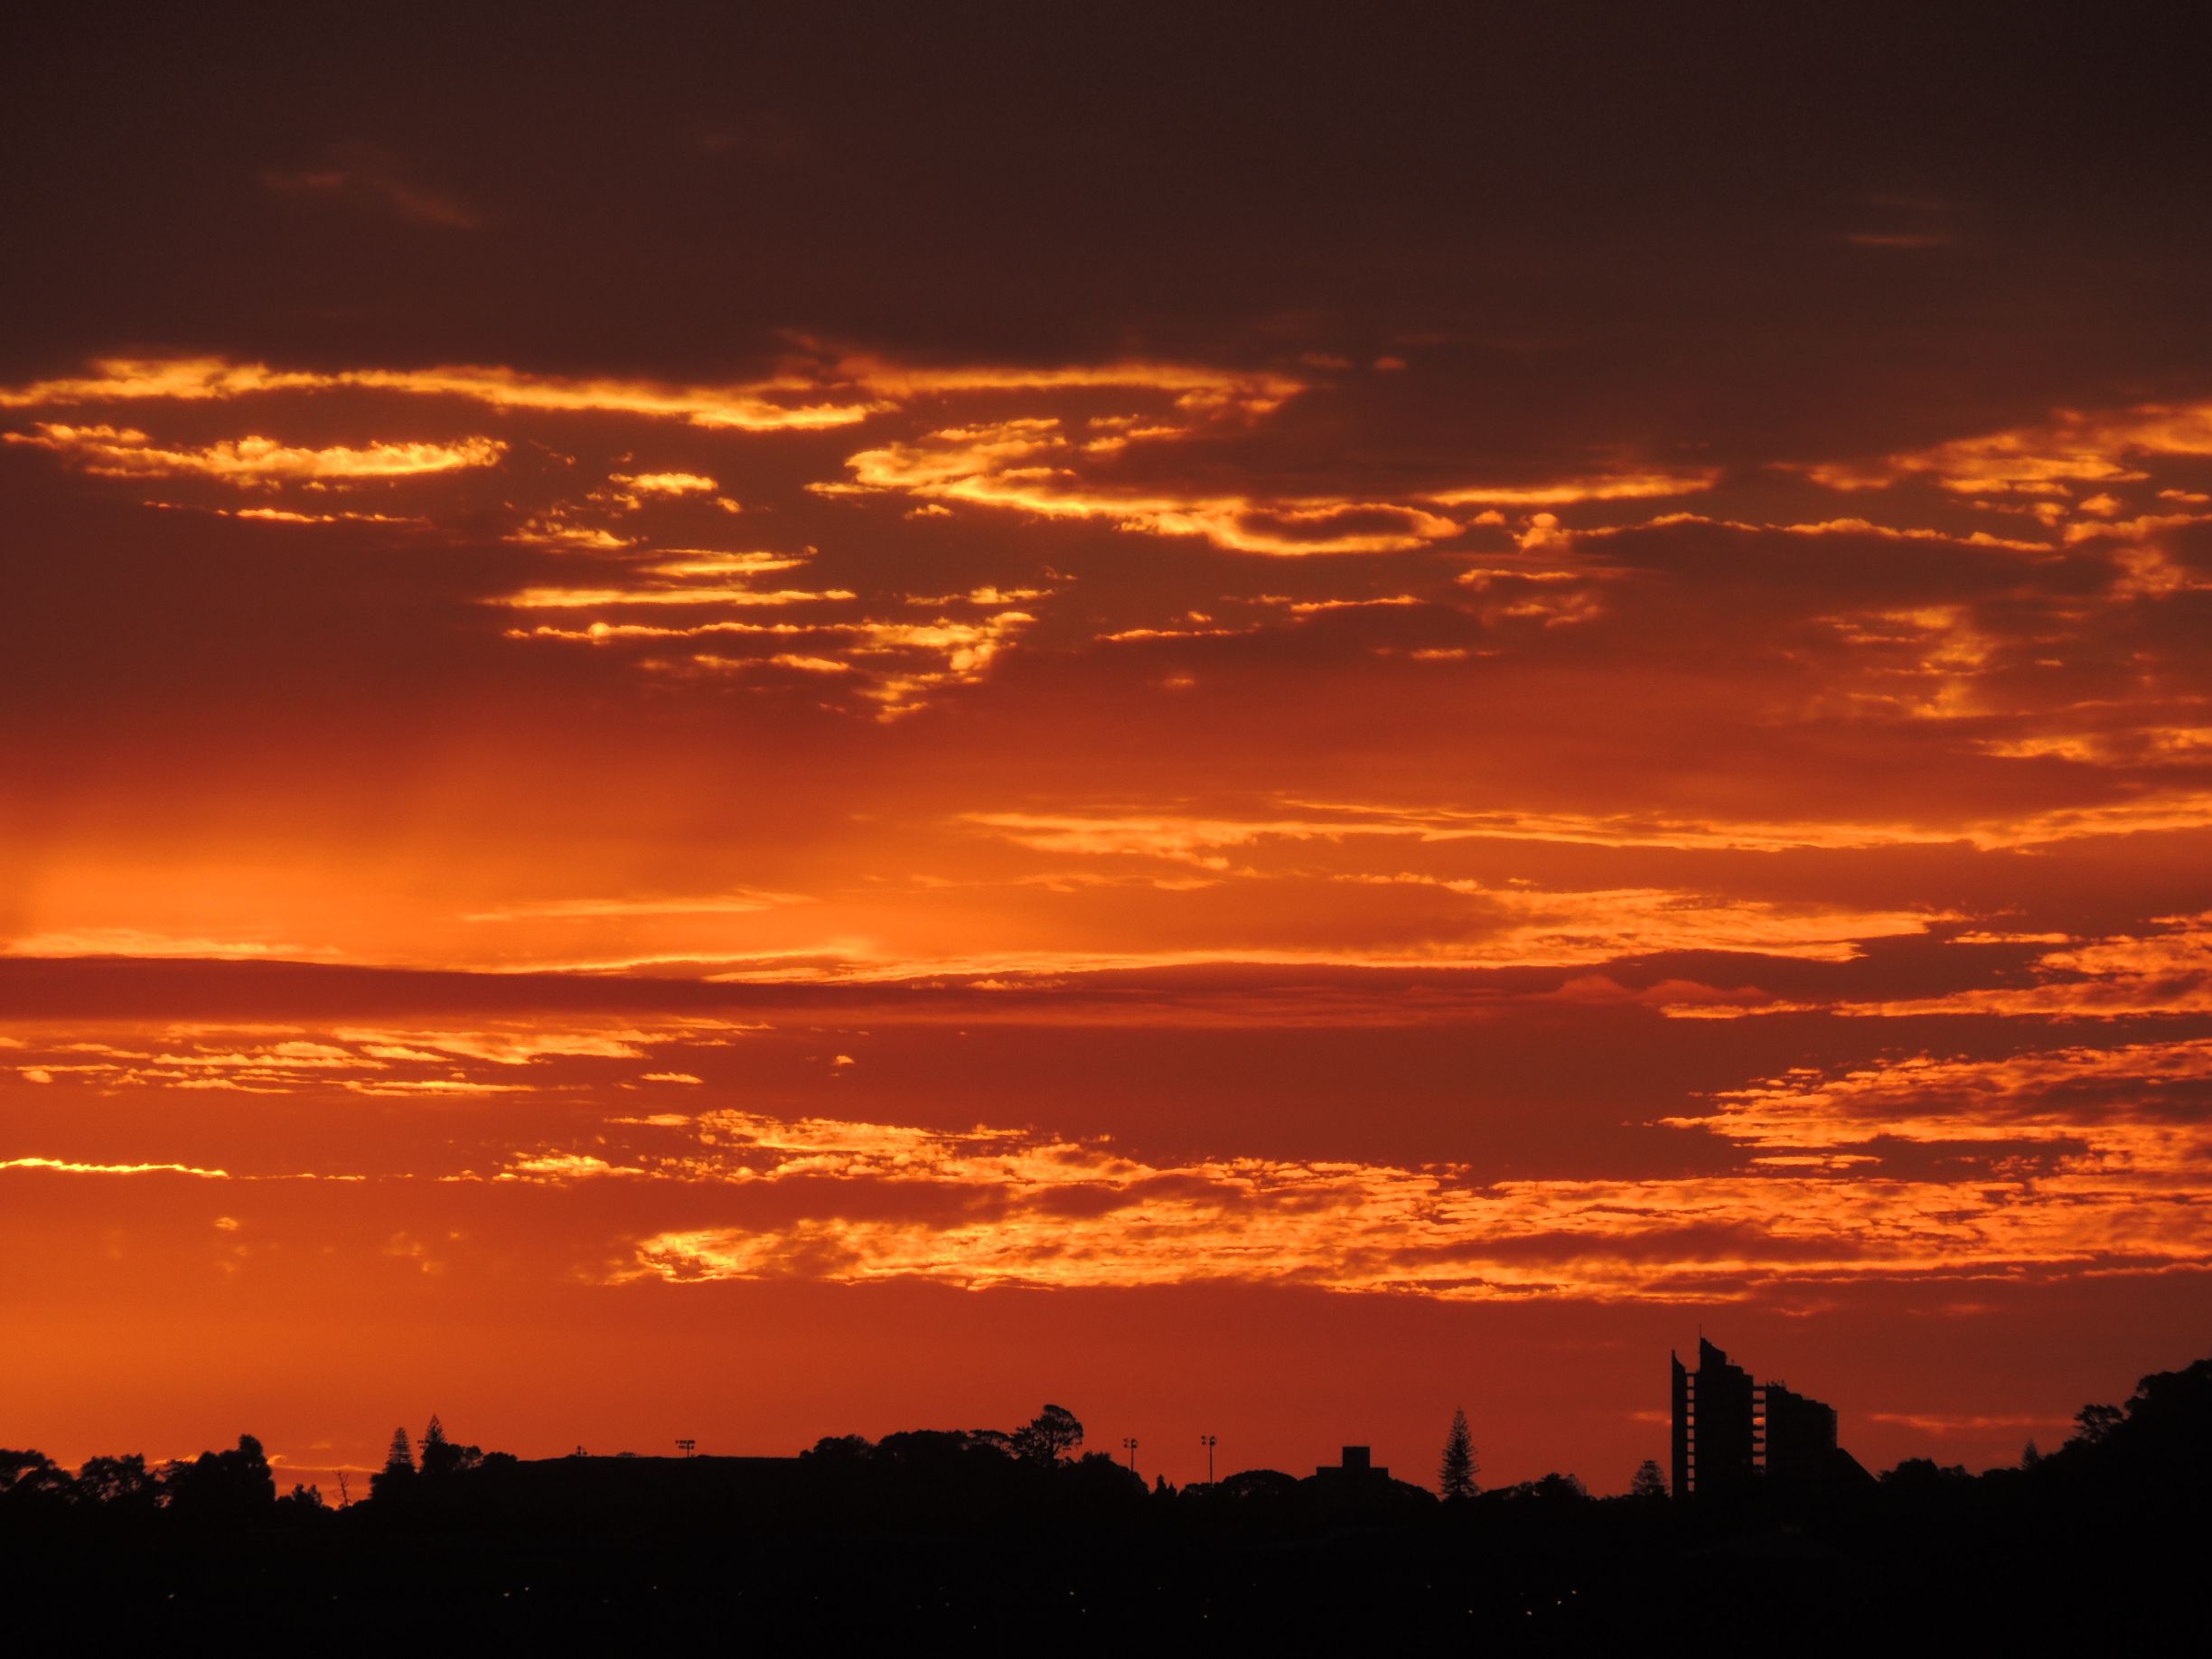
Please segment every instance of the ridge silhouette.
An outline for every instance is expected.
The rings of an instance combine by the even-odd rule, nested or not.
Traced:
[[[140,1455],[93,1457],[72,1473],[34,1450],[0,1450],[0,1578],[22,1652],[109,1651],[187,1632],[293,1631],[341,1609],[348,1639],[435,1629],[443,1640],[587,1639],[617,1647],[714,1637],[868,1642],[957,1635],[987,1645],[1146,1641],[1155,1646],[1476,1638],[1515,1650],[1644,1637],[1670,1626],[1744,1637],[1786,1629],[1798,1649],[2075,1636],[2106,1645],[2189,1607],[2212,1526],[2212,1358],[2143,1378],[2125,1402],[2085,1405],[2063,1446],[1981,1474],[1910,1457],[1875,1479],[1821,1486],[1779,1481],[1726,1504],[1673,1498],[1657,1460],[1645,1459],[1623,1496],[1593,1498],[1571,1474],[1474,1491],[1463,1418],[1445,1442],[1449,1503],[1373,1467],[1359,1446],[1306,1478],[1260,1468],[1177,1487],[1084,1447],[1083,1423],[1058,1405],[1017,1428],[828,1437],[792,1457],[570,1456],[529,1460],[450,1441],[436,1417],[418,1439],[398,1430],[366,1498],[335,1505],[309,1486],[283,1494],[258,1439],[154,1467]]]

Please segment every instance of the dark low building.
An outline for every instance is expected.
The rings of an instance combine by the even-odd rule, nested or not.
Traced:
[[[1338,1465],[1318,1467],[1313,1476],[1298,1484],[1317,1514],[1333,1523],[1358,1525],[1382,1522],[1408,1511],[1432,1507],[1438,1500],[1429,1489],[1392,1478],[1388,1468],[1373,1463],[1369,1446],[1345,1446]]]
[[[1339,1466],[1318,1466],[1316,1477],[1326,1479],[1332,1477],[1356,1481],[1387,1481],[1390,1477],[1388,1468],[1373,1465],[1370,1448],[1366,1446],[1346,1446],[1343,1448]]]

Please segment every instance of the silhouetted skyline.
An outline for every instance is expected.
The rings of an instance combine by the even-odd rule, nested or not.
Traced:
[[[1595,1498],[1571,1473],[1440,1499],[1378,1467],[1358,1444],[1306,1477],[1257,1469],[1186,1486],[1140,1478],[1056,1403],[1016,1428],[830,1437],[793,1457],[571,1454],[530,1461],[456,1442],[435,1416],[418,1437],[398,1429],[370,1498],[337,1508],[299,1486],[284,1495],[258,1439],[151,1470],[137,1457],[92,1459],[73,1476],[31,1452],[0,1452],[0,1579],[16,1632],[75,1631],[95,1585],[104,1610],[164,1631],[285,1622],[338,1600],[348,1621],[423,1623],[432,1649],[462,1640],[456,1620],[499,1636],[586,1618],[614,1640],[707,1629],[834,1638],[1150,1630],[1157,1640],[1220,1642],[1261,1630],[1480,1633],[1520,1642],[1618,1634],[1661,1616],[1700,1621],[1816,1615],[1812,1644],[2089,1626],[2111,1635],[2155,1626],[2195,1596],[2212,1490],[2212,1359],[2142,1378],[2123,1405],[2085,1405],[2066,1443],[1977,1476],[1922,1458],[1851,1481],[1795,1478],[1774,1460],[1673,1496],[1648,1461],[1626,1496]],[[1696,1390],[1702,1434],[1738,1370],[1704,1344]]]
[[[1701,1332],[1694,1370],[1671,1353],[1671,1478],[1659,1483],[1667,1495],[1729,1507],[1754,1500],[1822,1503],[1854,1491],[1873,1478],[1837,1441],[1837,1408],[1753,1375]],[[1087,1464],[1116,1464],[1117,1455],[1097,1445],[1085,1451],[1086,1427],[1066,1406],[1047,1403],[1036,1416],[1013,1429],[901,1430],[877,1443],[854,1432],[821,1438],[811,1448],[772,1454],[702,1451],[696,1437],[678,1437],[668,1448],[595,1450],[582,1444],[553,1457],[530,1459],[454,1440],[435,1411],[419,1435],[396,1426],[383,1463],[367,1474],[366,1495],[404,1501],[418,1486],[487,1467],[507,1471],[523,1463],[578,1465],[697,1461],[712,1467],[763,1469],[806,1461],[832,1467],[866,1462],[879,1452],[901,1459],[919,1446],[1008,1458],[1028,1467],[1050,1467],[1073,1456]],[[248,1435],[235,1450],[150,1464],[141,1454],[89,1458],[80,1472],[81,1495],[103,1504],[112,1485],[127,1504],[162,1502],[202,1486],[275,1495],[273,1466],[259,1439]],[[1444,1431],[1434,1488],[1394,1478],[1365,1444],[1341,1444],[1336,1462],[1318,1464],[1309,1482],[1325,1491],[1349,1495],[1406,1486],[1446,1498],[1480,1494],[1480,1466],[1465,1411],[1456,1410]],[[0,1472],[0,1493],[29,1479],[25,1491],[69,1486],[68,1470],[27,1450]],[[2118,1408],[2090,1404],[2071,1423],[2089,1443],[2126,1414]],[[309,1507],[351,1501],[295,1482],[291,1498]],[[1617,1490],[1635,1497],[1657,1464],[1652,1457],[1624,1476]],[[1223,1478],[1293,1479],[1267,1468],[1226,1468]],[[1163,1470],[1154,1477],[1162,1489],[1207,1488],[1214,1479],[1171,1483]],[[1120,1437],[1120,1465],[1134,1476],[1135,1437]],[[1589,1483],[1553,1471],[1546,1480],[1570,1479],[1585,1493]],[[1199,1436],[1202,1452],[1212,1453],[1220,1437]],[[1898,1466],[1934,1464],[1922,1455]]]

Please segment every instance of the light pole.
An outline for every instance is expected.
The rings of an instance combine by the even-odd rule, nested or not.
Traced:
[[[1214,1484],[1214,1452],[1218,1439],[1212,1434],[1201,1434],[1201,1442],[1206,1449],[1207,1466],[1207,1481],[1209,1485]]]
[[[687,1459],[695,1456],[697,1442],[695,1439],[685,1438],[678,1439],[675,1443],[682,1457]]]
[[[1135,1437],[1125,1437],[1121,1442],[1128,1454],[1128,1465],[1133,1474],[1135,1470],[1135,1453],[1139,1443]]]

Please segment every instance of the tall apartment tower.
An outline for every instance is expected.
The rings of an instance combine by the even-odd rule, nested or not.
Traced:
[[[1775,1382],[1755,1383],[1749,1372],[1730,1363],[1726,1353],[1701,1336],[1697,1368],[1692,1372],[1673,1355],[1673,1491],[1680,1498],[1722,1503],[1742,1500],[1760,1487],[1800,1495],[1848,1477],[1867,1478],[1855,1461],[1839,1450],[1835,1409]]]
[[[1673,1491],[1679,1498],[1723,1499],[1747,1495],[1764,1459],[1765,1445],[1757,1391],[1748,1372],[1730,1363],[1725,1352],[1701,1336],[1696,1371],[1685,1369],[1678,1355],[1671,1355],[1673,1380]]]

